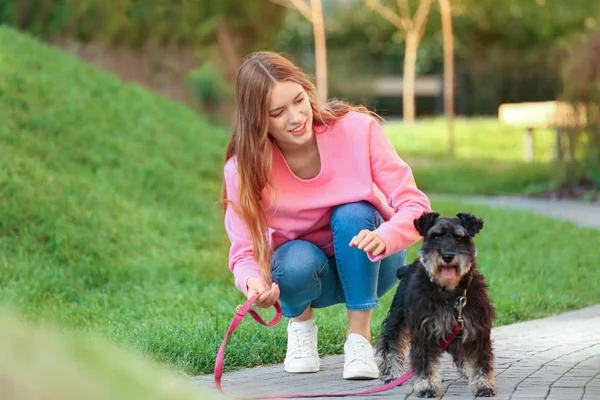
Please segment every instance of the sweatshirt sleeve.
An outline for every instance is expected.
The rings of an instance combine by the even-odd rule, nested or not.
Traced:
[[[431,206],[428,197],[417,188],[411,169],[408,164],[401,159],[379,123],[372,118],[369,123],[369,153],[372,177],[374,182],[386,197],[388,203],[395,213],[390,220],[385,222],[374,231],[384,242],[386,247],[384,252],[376,257],[369,253],[369,257],[373,262],[382,259],[398,251],[403,250],[418,242],[421,238],[412,222],[426,211],[431,211]]]
[[[235,286],[247,296],[248,290],[246,284],[247,280],[251,277],[257,277],[262,278],[258,264],[255,260],[253,251],[253,247],[250,234],[246,224],[236,210],[239,210],[240,205],[238,193],[239,187],[239,178],[234,162],[229,162],[224,169],[224,175],[227,193],[227,198],[232,202],[227,205],[225,216],[225,228],[231,244],[229,254],[229,269],[233,272]]]

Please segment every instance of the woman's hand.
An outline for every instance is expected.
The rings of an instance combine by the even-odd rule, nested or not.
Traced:
[[[383,240],[375,233],[369,230],[364,229],[360,231],[350,242],[350,247],[357,247],[362,250],[368,253],[369,251],[373,256],[377,256],[385,251],[386,246]]]
[[[261,295],[256,299],[255,304],[257,307],[264,308],[268,308],[272,306],[278,299],[280,294],[279,287],[274,281],[270,288],[262,278],[252,277],[247,280],[248,293],[247,297],[248,299],[252,297],[257,294]]]

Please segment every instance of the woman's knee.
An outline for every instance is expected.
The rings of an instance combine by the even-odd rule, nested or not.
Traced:
[[[332,228],[335,230],[338,228],[346,228],[354,230],[359,229],[368,229],[372,230],[378,227],[381,222],[381,216],[377,209],[371,204],[365,201],[361,201],[359,202],[347,203],[335,207],[332,212],[331,221]]]
[[[328,262],[327,256],[314,244],[303,240],[293,240],[283,244],[274,252],[272,260],[273,277],[282,290],[305,286],[310,284],[323,275]]]

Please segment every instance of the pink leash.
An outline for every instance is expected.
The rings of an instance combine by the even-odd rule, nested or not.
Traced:
[[[233,398],[246,399],[253,399],[260,398],[264,399],[283,398],[301,398],[324,397],[341,397],[371,394],[381,392],[402,384],[412,377],[412,370],[408,371],[393,381],[379,387],[360,392],[329,394],[288,394],[264,396],[236,396],[225,393],[221,385],[221,380],[223,372],[225,347],[228,339],[238,327],[247,313],[248,313],[259,323],[265,326],[273,326],[277,324],[282,317],[282,312],[281,307],[277,301],[274,305],[277,314],[270,322],[266,322],[255,310],[251,308],[258,296],[256,295],[246,301],[242,306],[238,306],[236,313],[229,327],[218,352],[215,364],[214,377],[215,383],[218,389],[222,394]],[[461,330],[461,324],[456,324],[451,335],[444,343],[442,347],[442,352],[454,340]]]

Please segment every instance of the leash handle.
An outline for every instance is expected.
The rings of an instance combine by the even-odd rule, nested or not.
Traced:
[[[229,327],[218,351],[215,363],[214,376],[215,385],[222,394],[229,396],[223,390],[221,384],[221,380],[223,372],[225,347],[228,339],[238,327],[247,313],[249,313],[259,324],[266,326],[273,326],[277,324],[282,317],[282,310],[280,304],[277,302],[273,305],[277,313],[271,321],[267,322],[253,309],[251,307],[259,296],[259,294],[257,294],[247,300],[242,306],[238,306],[234,317],[231,322]],[[230,396],[230,397],[245,398],[251,398],[249,397]]]
[[[257,311],[251,308],[254,303],[259,296],[259,293],[249,299],[242,305],[237,307],[236,312],[236,316],[240,316],[242,320],[248,312],[253,318],[253,319],[262,325],[267,326],[274,326],[279,322],[282,317],[282,310],[280,304],[277,302],[275,302],[274,307],[276,311],[276,314],[272,320],[266,323],[263,318],[259,315]]]
[[[237,307],[235,315],[229,327],[218,351],[215,363],[214,376],[215,385],[222,394],[229,397],[241,399],[259,399],[296,398],[333,397],[340,397],[353,396],[377,393],[387,390],[400,385],[409,380],[413,374],[412,370],[409,370],[393,381],[379,387],[359,392],[328,394],[286,394],[263,396],[239,396],[227,394],[222,388],[221,381],[223,372],[225,347],[228,339],[241,323],[246,314],[250,314],[259,324],[266,326],[274,326],[282,319],[282,310],[279,303],[275,302],[274,307],[277,313],[272,320],[267,323],[252,307],[259,295],[257,294],[249,299],[242,305]],[[442,347],[442,353],[448,346],[456,337],[462,329],[461,324],[456,324],[449,338],[444,343]]]

